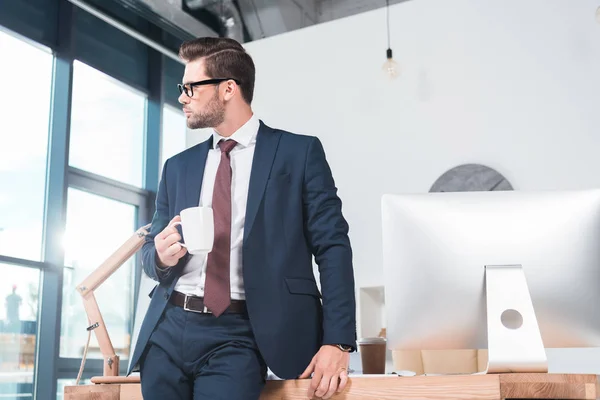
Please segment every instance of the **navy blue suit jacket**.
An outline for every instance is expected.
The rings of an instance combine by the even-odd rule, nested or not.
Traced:
[[[356,347],[355,292],[351,250],[348,234],[348,225],[342,214],[342,206],[320,141],[314,137],[298,135],[270,128],[261,122],[257,138],[250,179],[243,240],[242,265],[248,313],[259,349],[270,369],[278,376],[285,379],[295,378],[303,372],[322,344],[344,344]],[[151,294],[152,299],[139,333],[138,340],[130,365],[129,373],[136,367],[159,320],[183,268],[190,256],[183,257],[176,266],[164,272],[157,269],[154,239],[181,210],[198,205],[206,158],[212,143],[212,137],[166,161],[162,173],[151,230],[142,249],[142,261],[145,273],[159,282]],[[319,266],[322,296],[317,287],[312,268],[312,254]]]

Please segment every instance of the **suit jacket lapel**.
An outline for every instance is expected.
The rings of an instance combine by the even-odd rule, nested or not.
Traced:
[[[257,137],[255,152],[253,158],[251,174],[250,178],[244,230],[244,242],[246,242],[248,235],[252,228],[258,209],[263,197],[281,134],[267,126],[261,121]]]
[[[199,205],[200,196],[206,161],[209,149],[212,147],[212,134],[209,139],[197,145],[194,151],[190,153],[190,158],[186,164],[185,189],[186,193],[185,198],[185,204],[184,208],[195,207]]]

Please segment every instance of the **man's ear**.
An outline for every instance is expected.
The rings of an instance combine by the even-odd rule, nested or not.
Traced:
[[[224,100],[231,100],[239,89],[236,84],[232,81],[226,81],[223,86],[224,86],[223,96]]]

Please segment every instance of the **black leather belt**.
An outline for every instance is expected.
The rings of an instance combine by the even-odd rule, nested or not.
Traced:
[[[212,313],[204,304],[203,297],[188,295],[175,291],[173,291],[170,297],[170,303],[176,306],[184,308],[184,310],[199,313]],[[246,313],[246,302],[243,300],[231,300],[231,304],[224,313]]]

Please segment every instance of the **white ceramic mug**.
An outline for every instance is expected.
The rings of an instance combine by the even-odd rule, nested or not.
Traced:
[[[212,208],[208,207],[193,207],[182,210],[180,214],[181,222],[172,223],[171,226],[182,225],[183,236],[185,243],[179,243],[184,247],[186,247],[189,253],[195,255],[208,253],[212,250],[214,239],[214,218]]]

